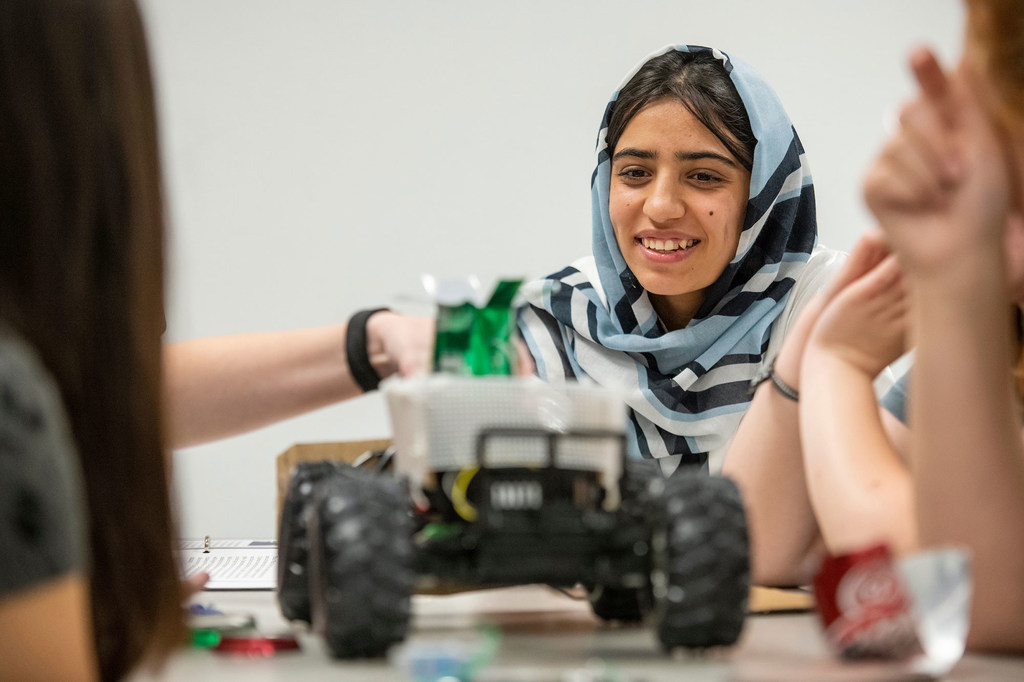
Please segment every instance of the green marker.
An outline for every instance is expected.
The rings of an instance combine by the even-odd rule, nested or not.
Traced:
[[[210,648],[215,647],[220,644],[221,638],[221,634],[218,630],[204,629],[194,629],[191,631],[192,637],[192,645],[196,647],[205,648]]]

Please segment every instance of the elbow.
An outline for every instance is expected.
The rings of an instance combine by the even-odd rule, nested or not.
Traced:
[[[754,542],[751,548],[751,584],[769,587],[790,587],[809,584],[818,570],[825,553],[822,543],[817,539],[809,546],[800,551],[793,547],[786,548],[778,547],[760,547]]]
[[[810,584],[820,560],[820,555],[816,555],[813,558],[809,556],[789,562],[772,562],[752,560],[751,565],[751,584],[769,587],[791,587]]]

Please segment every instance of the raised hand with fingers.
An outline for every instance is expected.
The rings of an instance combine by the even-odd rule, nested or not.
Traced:
[[[911,66],[921,94],[902,109],[899,130],[888,142],[865,179],[864,198],[909,274],[937,274],[963,256],[965,249],[991,243],[1001,248],[1007,213],[1010,176],[998,127],[981,106],[980,85],[965,65],[947,75],[931,52],[923,48],[912,55]]]

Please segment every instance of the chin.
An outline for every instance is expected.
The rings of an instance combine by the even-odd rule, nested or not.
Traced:
[[[705,287],[696,285],[687,277],[673,276],[662,273],[648,273],[637,274],[637,278],[642,287],[650,294],[662,296],[677,296],[692,293]]]

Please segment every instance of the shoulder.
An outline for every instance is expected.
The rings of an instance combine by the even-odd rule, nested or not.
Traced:
[[[783,310],[772,326],[768,350],[764,358],[766,362],[775,357],[781,349],[782,342],[798,318],[805,305],[817,294],[824,289],[835,276],[847,257],[846,253],[818,244],[797,276],[787,299]]]
[[[847,258],[847,253],[819,245],[812,252],[809,259],[797,278],[786,306],[785,317],[790,321],[796,318],[808,301],[824,289],[836,275]]]
[[[805,291],[812,295],[823,289],[826,284],[833,279],[847,258],[847,253],[818,244],[812,252],[810,257],[794,288],[794,292]]]
[[[81,484],[77,454],[72,442],[65,412],[55,385],[33,351],[18,337],[0,330],[0,548],[0,593],[8,593],[81,567],[83,563],[84,531],[81,509]]]
[[[550,310],[553,299],[571,299],[573,290],[591,290],[596,293],[602,305],[606,305],[603,289],[601,285],[594,256],[583,256],[562,268],[543,277],[526,282],[520,289],[521,300],[537,308]]]

